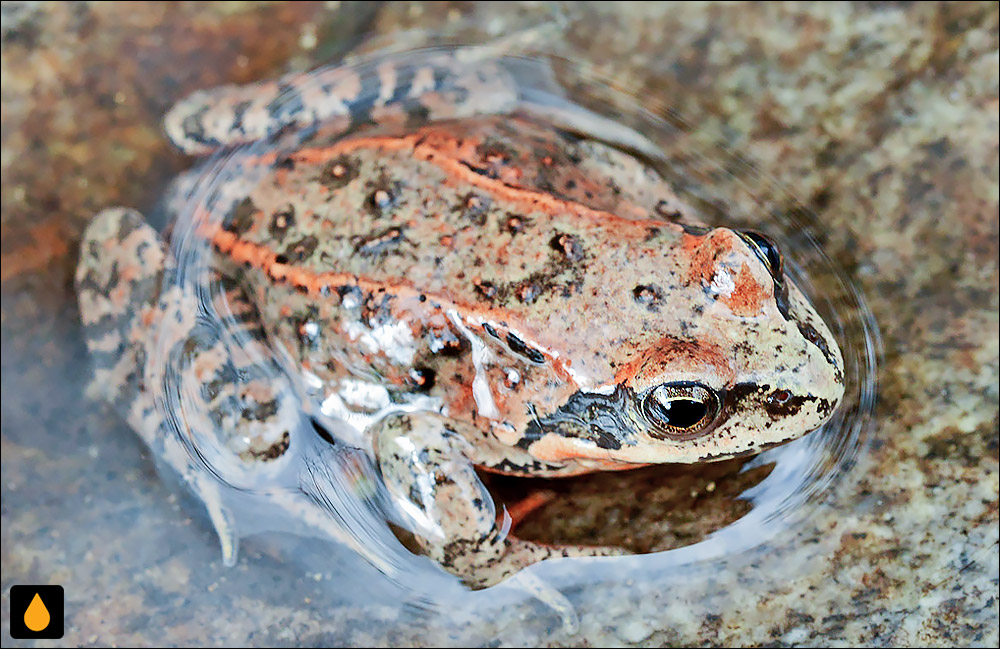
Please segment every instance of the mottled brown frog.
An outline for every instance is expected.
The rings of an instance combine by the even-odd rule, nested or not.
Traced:
[[[98,214],[85,234],[77,279],[81,311],[104,395],[119,405],[148,444],[183,474],[202,497],[220,534],[227,563],[235,559],[237,537],[214,480],[191,471],[190,449],[214,448],[219,465],[261,481],[289,455],[310,412],[347,423],[370,452],[426,554],[474,587],[488,586],[543,558],[615,553],[610,548],[545,546],[511,536],[475,469],[523,476],[556,477],[654,464],[708,462],[753,454],[809,432],[827,421],[843,396],[843,358],[829,329],[786,273],[779,248],[761,233],[703,226],[655,171],[631,154],[519,113],[516,84],[497,63],[469,66],[443,53],[417,64],[382,63],[366,74],[345,67],[272,83],[197,92],[166,117],[167,132],[182,150],[200,154],[270,137],[280,143],[242,157],[217,190],[178,215],[210,249],[209,274],[238,346],[203,324],[198,299],[176,278],[178,266],[158,234],[134,211],[116,208]],[[168,353],[173,380],[202,404],[203,421],[181,420],[179,443],[156,403],[167,370],[146,360],[156,353]],[[289,126],[299,128],[294,145],[280,144]],[[298,504],[305,519],[316,514]]]

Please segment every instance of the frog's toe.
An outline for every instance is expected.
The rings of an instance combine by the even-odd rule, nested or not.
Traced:
[[[199,499],[203,502],[219,540],[223,563],[227,567],[233,567],[237,562],[239,546],[239,535],[233,514],[223,501],[222,494],[219,483],[211,476],[194,472],[191,468],[187,478],[188,483]]]

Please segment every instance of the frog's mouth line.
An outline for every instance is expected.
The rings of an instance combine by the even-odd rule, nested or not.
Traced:
[[[588,440],[596,444],[599,449],[618,450],[625,446],[635,446],[638,442],[635,433],[638,427],[636,419],[643,417],[636,402],[634,390],[619,384],[611,395],[586,392],[577,392],[562,406],[553,413],[540,418],[534,416],[529,423],[522,438],[517,442],[517,447],[527,450],[532,444],[548,434],[555,433],[562,436]]]
[[[536,442],[548,435],[591,441],[601,450],[615,451],[640,445],[640,435],[663,441],[679,444],[705,437],[748,407],[765,412],[773,423],[794,416],[808,404],[813,404],[824,421],[833,411],[835,404],[825,399],[811,395],[801,396],[792,395],[784,390],[774,390],[771,386],[752,383],[741,383],[716,392],[720,405],[712,423],[690,435],[661,435],[643,412],[643,398],[630,387],[619,384],[611,394],[578,391],[562,406],[553,413],[543,416],[534,415],[516,446],[527,451]],[[753,454],[799,436],[794,435],[788,439],[761,443],[743,452],[719,455],[717,459]]]
[[[524,435],[516,446],[526,450],[535,442],[547,435],[552,434],[591,441],[600,449],[615,451],[627,446],[637,446],[640,442],[639,435],[666,441],[682,442],[709,434],[725,420],[727,411],[724,405],[718,409],[711,423],[692,434],[665,434],[646,414],[643,406],[644,396],[637,393],[630,387],[620,383],[610,394],[579,391],[572,395],[567,402],[553,413],[542,417],[534,416],[529,423]],[[716,394],[721,405],[726,401],[726,391]]]

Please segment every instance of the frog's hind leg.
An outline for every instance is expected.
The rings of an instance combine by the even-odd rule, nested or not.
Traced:
[[[78,301],[86,342],[95,370],[91,390],[117,407],[148,442],[155,429],[140,425],[142,421],[133,419],[133,415],[146,415],[152,404],[141,373],[146,357],[147,334],[160,316],[158,294],[164,275],[173,264],[159,237],[138,212],[125,208],[109,208],[94,217],[84,232],[75,279]]]
[[[164,417],[164,410],[156,404],[162,377],[152,370],[151,357],[155,356],[157,331],[166,317],[182,323],[193,316],[191,298],[175,287],[164,291],[174,270],[174,262],[156,231],[147,224],[140,213],[126,208],[108,208],[94,217],[83,235],[75,281],[86,342],[95,369],[91,391],[112,404],[126,419],[156,457],[164,461],[181,476],[204,504],[221,541],[224,561],[229,565],[235,561],[237,542],[231,515],[224,506],[218,482],[193,462],[190,445]]]
[[[307,74],[289,75],[279,80],[245,85],[231,85],[195,92],[174,106],[164,118],[164,127],[172,142],[185,153],[199,155],[241,144],[263,140],[291,128],[305,129],[322,123],[323,136],[331,137],[350,132],[363,125],[448,119],[507,112],[518,103],[518,87],[511,74],[495,60],[496,52],[486,47],[467,50],[418,52],[406,57],[382,57],[352,66],[328,67]]]
[[[193,314],[203,314],[172,340],[164,378],[164,398],[178,400],[170,409],[182,413],[174,424],[174,438],[182,443],[191,466],[184,477],[204,502],[218,534],[225,565],[235,564],[239,538],[233,516],[223,502],[223,488],[266,492],[271,476],[282,471],[294,430],[303,423],[298,401],[289,380],[271,354],[256,308],[236,281],[210,267],[201,279],[207,296],[196,302],[191,289],[178,293],[163,309],[177,321],[193,318]]]

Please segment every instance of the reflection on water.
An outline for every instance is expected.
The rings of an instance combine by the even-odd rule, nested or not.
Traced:
[[[516,97],[506,88],[473,107],[473,113],[517,112],[631,152],[655,167],[705,223],[758,230],[776,240],[787,258],[787,270],[830,327],[844,355],[847,394],[831,420],[810,435],[747,460],[700,467],[653,467],[628,473],[589,476],[548,485],[558,496],[524,525],[525,536],[543,541],[620,545],[644,555],[555,561],[533,566],[498,588],[473,593],[427,559],[408,552],[393,529],[413,527],[415,518],[396,508],[373,462],[370,443],[343,419],[362,424],[393,409],[418,410],[436,405],[419,399],[394,402],[384,395],[370,395],[368,411],[331,408],[321,382],[299,371],[287,357],[269,370],[300,417],[291,430],[290,452],[263,471],[248,471],[233,459],[229,445],[207,425],[202,396],[170,371],[172,332],[161,331],[160,355],[149,359],[165,378],[157,398],[158,411],[187,450],[191,467],[218,480],[240,536],[261,532],[296,532],[345,544],[387,577],[372,581],[367,569],[359,569],[357,591],[370,598],[409,605],[416,616],[434,620],[441,613],[452,625],[533,595],[555,608],[572,627],[574,594],[589,584],[628,583],[633,591],[662,591],[682,582],[689,587],[714,571],[753,565],[773,547],[807,529],[818,507],[837,507],[831,496],[848,479],[865,449],[874,396],[878,335],[862,297],[820,249],[818,226],[799,202],[746,161],[706,141],[657,97],[639,97],[584,67],[534,51],[505,56],[470,48],[466,50],[430,50],[392,55],[405,71],[435,57],[460,55],[470,74],[486,67],[501,69],[518,84]],[[259,352],[228,325],[239,309],[206,269],[211,251],[198,231],[225,211],[211,209],[253,186],[263,168],[250,162],[318,136],[313,129],[276,132],[270,140],[242,145],[210,159],[177,183],[163,208],[173,218],[171,245],[179,267],[169,281],[192,288],[200,306],[199,323],[217,339],[251,357]],[[308,570],[322,570],[332,551],[319,542],[293,542],[284,546],[288,556]],[[491,478],[495,494],[513,500],[538,482]],[[362,80],[379,74],[378,57],[353,63]],[[471,116],[444,112],[440,117],[465,118]],[[337,550],[337,561],[346,561],[347,553]]]

